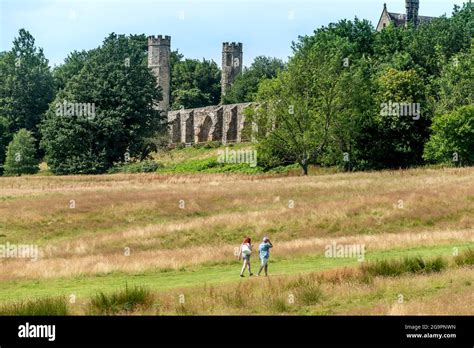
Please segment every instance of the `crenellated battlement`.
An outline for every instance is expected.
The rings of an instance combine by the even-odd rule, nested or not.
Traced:
[[[222,55],[222,64],[221,87],[221,95],[224,96],[227,90],[231,87],[237,76],[242,73],[243,57],[243,47],[242,43],[230,42],[223,42]]]
[[[171,37],[167,35],[166,36],[160,35],[153,36],[152,34],[152,36],[148,36],[148,45],[151,46],[170,46],[171,44]]]
[[[243,114],[244,104],[237,104],[235,105],[222,105],[210,107],[214,110],[212,118],[206,118],[204,117],[206,111],[198,109],[189,110],[184,110],[168,113],[169,121],[175,122],[172,131],[174,142],[182,142],[189,143],[199,141],[221,140],[224,141],[240,141],[240,128],[245,118]],[[148,66],[155,77],[157,84],[162,90],[163,99],[159,102],[158,109],[163,112],[168,112],[170,107],[171,87],[171,37],[167,35],[150,35],[148,38]],[[239,42],[223,42],[222,55],[221,92],[222,96],[231,87],[237,76],[242,73],[243,65],[243,44]],[[204,118],[206,119],[206,125],[203,132],[199,132],[199,137],[193,128],[195,123],[197,126]],[[188,124],[177,122],[176,118],[184,117],[185,114]],[[209,134],[210,128],[205,128],[213,124],[213,132]],[[181,133],[181,129],[186,129],[185,133]],[[216,121],[215,115],[220,115]],[[223,120],[227,120],[225,124]],[[226,133],[221,133],[225,130]]]
[[[224,42],[223,45],[223,51],[227,52],[231,52],[237,50],[242,50],[243,45],[241,44],[243,43],[229,42]]]

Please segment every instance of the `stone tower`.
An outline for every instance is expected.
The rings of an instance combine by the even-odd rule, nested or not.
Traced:
[[[232,43],[224,42],[222,52],[222,64],[221,87],[221,95],[224,96],[226,92],[233,83],[235,79],[242,71],[243,56],[242,43]]]
[[[153,74],[156,78],[158,86],[162,88],[163,98],[159,105],[159,109],[166,112],[170,109],[170,85],[171,69],[170,62],[171,48],[170,50],[171,37],[159,35],[157,36],[148,36],[148,67],[151,68]]]
[[[419,0],[405,0],[406,4],[406,23],[413,23],[415,27],[416,26],[418,25],[419,21],[418,15],[419,9]]]

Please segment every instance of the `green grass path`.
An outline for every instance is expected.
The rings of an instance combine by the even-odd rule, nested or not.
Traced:
[[[135,274],[116,272],[102,275],[49,279],[38,281],[12,281],[0,283],[0,301],[8,301],[47,296],[68,295],[75,294],[78,299],[88,297],[98,291],[113,291],[128,285],[142,285],[150,287],[153,291],[164,291],[172,289],[181,289],[189,287],[245,281],[239,277],[241,265],[237,260],[234,264],[205,265],[179,270],[173,270],[166,272],[158,270]],[[282,275],[295,275],[303,273],[319,271],[346,266],[355,267],[360,263],[354,258],[326,258],[321,255],[306,255],[300,257],[273,259],[269,265],[269,272],[271,276]],[[430,258],[438,256],[444,256],[448,259],[452,257],[453,247],[457,247],[460,252],[467,247],[474,247],[474,243],[469,243],[398,249],[366,253],[366,260],[370,260],[386,258],[396,258],[419,255],[425,258]],[[258,259],[253,257],[253,270],[255,274],[258,270]]]

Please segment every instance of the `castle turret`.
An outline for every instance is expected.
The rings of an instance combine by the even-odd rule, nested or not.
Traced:
[[[418,13],[419,11],[419,0],[405,0],[406,4],[406,23],[412,23],[416,27],[419,23]]]
[[[170,109],[170,82],[171,72],[170,59],[171,51],[170,47],[171,37],[159,35],[157,36],[148,36],[148,67],[151,68],[153,74],[156,78],[158,86],[162,88],[163,98],[159,105],[159,109],[166,112]]]
[[[222,64],[221,87],[221,93],[223,97],[226,92],[230,87],[233,83],[235,79],[238,75],[242,73],[243,57],[242,43],[238,43],[232,42],[233,43],[224,42],[222,52]]]

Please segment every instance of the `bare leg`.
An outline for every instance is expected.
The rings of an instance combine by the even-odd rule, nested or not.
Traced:
[[[243,264],[243,265],[240,275],[242,276],[246,268],[247,264],[247,260],[245,258]]]
[[[249,260],[248,264],[249,274],[252,275],[254,274],[251,272],[251,265]]]
[[[248,264],[250,269],[250,263],[246,260],[244,258],[244,265],[242,266],[242,270],[240,271],[240,275],[244,275],[245,270],[247,267]]]
[[[268,264],[265,264],[264,269],[265,267],[265,276],[268,276]]]

